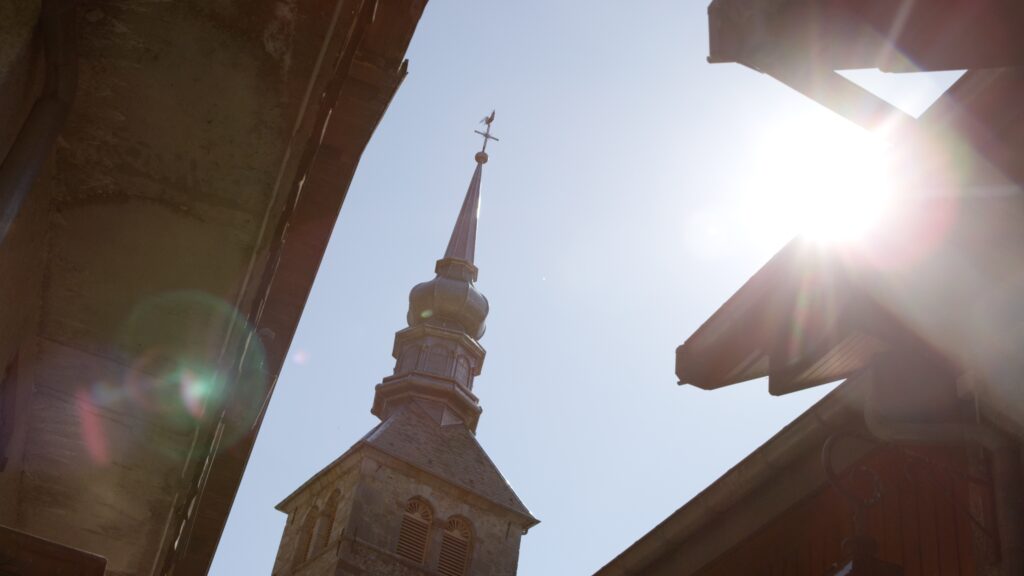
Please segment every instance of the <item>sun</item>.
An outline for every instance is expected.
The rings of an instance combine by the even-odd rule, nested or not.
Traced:
[[[768,132],[755,151],[756,157],[749,169],[745,196],[755,240],[778,245],[796,236],[827,244],[856,242],[877,226],[888,211],[892,196],[893,176],[889,167],[889,147],[884,141],[855,126],[838,120],[833,122],[801,122]]]

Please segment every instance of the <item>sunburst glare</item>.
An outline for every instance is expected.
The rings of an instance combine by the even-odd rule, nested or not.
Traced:
[[[888,164],[888,144],[857,127],[837,122],[812,122],[808,121],[773,131],[764,138],[756,152],[756,159],[751,167],[746,202],[752,221],[751,230],[757,242],[774,248],[797,235],[822,243],[852,242],[861,238],[882,219],[890,205],[894,183]]]

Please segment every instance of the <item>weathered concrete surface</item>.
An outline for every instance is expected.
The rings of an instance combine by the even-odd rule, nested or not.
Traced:
[[[15,524],[19,487],[18,478],[29,421],[15,416],[26,412],[32,388],[31,379],[32,347],[26,344],[38,323],[42,302],[40,295],[43,277],[48,229],[48,208],[52,182],[52,166],[46,166],[28,198],[24,199],[20,213],[13,222],[0,253],[0,524]],[[4,158],[42,87],[42,67],[35,30],[40,7],[38,1],[3,0],[0,4],[0,159]]]
[[[402,60],[425,0],[383,1],[362,37],[352,34],[358,13],[370,14],[363,0],[187,0],[179,2],[79,0],[79,88],[70,116],[49,163],[0,250],[0,377],[17,356],[13,399],[17,413],[10,431],[0,430],[8,460],[0,476],[0,523],[108,557],[108,574],[203,573],[208,567],[270,393],[359,157],[404,74]],[[40,1],[0,0],[0,151],[4,154],[42,85],[44,57],[36,32]]]
[[[13,71],[26,65],[31,59],[34,34],[41,7],[41,0],[3,0],[0,4],[0,35],[0,86],[4,87],[4,97],[9,95],[6,88],[14,77]],[[0,111],[1,118],[7,119],[22,118],[17,109],[10,109],[5,101],[5,105]],[[5,133],[12,129],[4,121],[0,126]],[[19,121],[13,128],[17,128]]]
[[[57,152],[59,190],[54,199],[54,239],[47,299],[52,303],[43,321],[42,334],[102,355],[140,352],[113,347],[122,324],[143,298],[172,290],[198,290],[232,302],[256,244],[263,214],[269,207],[275,180],[299,105],[285,88],[289,75],[252,29],[228,29],[225,16],[244,7],[250,15],[270,11],[269,19],[243,18],[250,26],[279,27],[271,2],[217,3],[219,12],[206,7],[207,3],[146,3],[128,2],[83,2],[80,86],[74,111]],[[163,328],[175,332],[173,323]]]
[[[127,397],[115,397],[117,383],[132,380],[143,386],[155,385],[145,374],[127,374],[122,366],[46,340],[40,340],[28,446],[23,473],[19,513],[22,528],[30,533],[47,534],[67,519],[92,518],[92,523],[66,523],[53,539],[74,543],[80,549],[105,551],[110,567],[145,567],[153,562],[181,470],[180,446],[191,439],[187,433],[164,428],[149,415],[132,410]],[[94,386],[108,391],[110,400],[93,393]],[[135,546],[110,546],[122,542],[133,542]]]

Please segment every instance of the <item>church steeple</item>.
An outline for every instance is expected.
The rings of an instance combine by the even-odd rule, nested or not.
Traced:
[[[498,140],[489,133],[494,117],[494,112],[484,120],[486,132],[476,132],[484,137],[484,147],[475,156],[476,166],[443,258],[436,262],[434,279],[415,286],[409,295],[408,327],[396,334],[393,356],[397,359],[394,373],[377,386],[372,412],[383,420],[398,407],[412,401],[417,402],[442,423],[461,422],[474,431],[481,411],[478,399],[472,392],[474,379],[480,372],[485,353],[478,341],[485,333],[485,322],[489,309],[487,299],[475,287],[478,271],[475,262],[476,237],[483,165],[489,160],[485,148],[490,140]]]
[[[538,523],[478,442],[475,432],[481,409],[473,390],[474,377],[479,375],[486,351],[479,344],[489,306],[486,299],[476,288],[475,246],[482,168],[487,161],[486,146],[494,113],[486,118],[485,147],[476,154],[476,166],[444,256],[436,262],[436,277],[411,289],[407,327],[396,333],[393,351],[395,371],[376,386],[372,412],[382,421],[341,456],[277,506],[289,515],[273,573],[282,576],[322,576],[344,574],[434,574],[471,576],[516,575],[521,535]]]

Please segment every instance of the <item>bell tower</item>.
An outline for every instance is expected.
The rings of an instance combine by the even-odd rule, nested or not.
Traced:
[[[289,515],[273,571],[274,576],[371,575],[510,576],[516,574],[520,539],[537,521],[528,511],[475,438],[475,430],[482,410],[474,389],[474,379],[480,375],[485,353],[478,341],[484,334],[489,302],[476,287],[475,247],[482,171],[488,160],[487,142],[498,139],[490,134],[494,112],[484,119],[484,146],[475,156],[475,169],[444,256],[435,265],[435,277],[414,287],[410,294],[407,327],[397,332],[392,354],[396,361],[394,372],[377,385],[371,412],[382,421],[354,445],[276,507]]]

